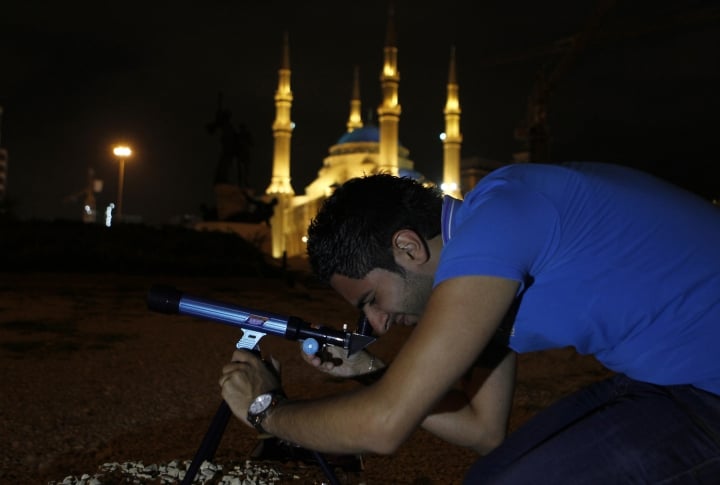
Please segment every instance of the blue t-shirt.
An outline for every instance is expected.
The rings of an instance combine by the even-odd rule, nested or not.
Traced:
[[[520,281],[519,304],[508,345],[515,351],[524,352],[571,346],[583,354],[592,354],[608,368],[638,380],[664,385],[690,384],[720,395],[720,209],[699,197],[642,172],[615,165],[594,163],[576,163],[559,165],[519,164],[506,166],[487,175],[462,202],[446,198],[443,211],[443,237],[445,242],[434,284],[462,275],[492,275]]]

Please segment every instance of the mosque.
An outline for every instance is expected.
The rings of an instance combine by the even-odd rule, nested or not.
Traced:
[[[291,112],[293,99],[288,39],[285,35],[277,90],[274,97],[276,113],[272,127],[274,143],[273,150],[272,178],[263,198],[274,203],[274,211],[265,235],[252,235],[256,239],[264,237],[263,248],[275,258],[305,256],[305,239],[307,227],[324,201],[336,187],[355,177],[382,172],[415,178],[423,183],[434,185],[416,171],[408,149],[399,143],[399,125],[401,110],[398,94],[400,80],[394,20],[391,10],[388,21],[384,50],[384,58],[380,78],[382,99],[377,111],[378,126],[363,123],[358,75],[356,68],[346,132],[329,150],[315,180],[305,187],[304,195],[296,195],[291,185],[290,166],[292,129]],[[477,160],[461,172],[461,145],[459,89],[456,78],[455,54],[452,48],[450,57],[446,104],[444,108],[445,128],[443,143],[443,177],[440,187],[444,193],[459,198],[485,174],[495,167],[483,167]],[[221,194],[222,187],[215,187],[219,207],[230,198]]]

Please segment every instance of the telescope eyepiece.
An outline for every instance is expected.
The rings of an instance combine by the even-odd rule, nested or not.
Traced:
[[[372,336],[373,332],[373,329],[369,322],[369,321],[365,315],[361,313],[360,317],[358,321],[356,333],[360,335],[367,336]]]

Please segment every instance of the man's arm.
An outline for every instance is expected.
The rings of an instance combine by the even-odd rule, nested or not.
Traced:
[[[454,391],[460,395],[458,399],[466,399],[464,404],[446,412],[435,410],[422,423],[423,428],[441,438],[454,444],[471,448],[483,455],[498,446],[505,439],[513,398],[516,362],[516,353],[508,352],[499,365],[492,369],[489,373],[485,372],[479,384],[476,377],[466,386],[468,391]],[[481,373],[479,369],[474,373]],[[469,401],[467,395],[472,396]]]
[[[500,444],[506,435],[508,420],[512,404],[515,376],[515,355],[506,346],[502,343],[490,344],[484,351],[480,367],[476,364],[436,405],[420,426],[448,442],[474,449],[481,454],[486,454]],[[353,379],[365,385],[373,384],[380,379],[387,369],[383,362],[365,350],[348,358],[342,358],[342,350],[335,347],[329,347],[327,361],[321,362],[319,358],[301,353],[302,358],[319,369],[333,376]],[[380,367],[373,372],[366,372],[375,367]],[[487,357],[488,350],[494,350]]]
[[[507,337],[501,329],[494,337],[475,364],[447,394],[436,405],[420,426],[448,442],[476,450],[480,454],[486,454],[500,444],[507,434],[507,426],[512,404],[515,380],[515,356],[507,346]],[[386,365],[378,358],[365,350],[348,357],[340,347],[329,346],[325,350],[324,360],[317,356],[310,356],[300,351],[301,357],[311,365],[335,377],[350,378],[364,385],[370,385],[378,381],[387,370]],[[505,317],[509,326],[514,315]]]
[[[392,453],[416,429],[446,392],[471,366],[490,340],[514,299],[519,283],[503,278],[480,276],[468,276],[450,279],[442,283],[433,291],[422,318],[384,376],[374,385],[348,393],[319,400],[285,402],[275,408],[263,422],[263,427],[270,433],[301,446],[319,451],[339,453],[357,453],[361,452]],[[262,378],[262,364],[247,352],[236,352],[234,359],[238,362],[225,367],[222,382],[222,394],[237,417],[245,420],[250,400],[255,396],[268,390],[269,381]]]

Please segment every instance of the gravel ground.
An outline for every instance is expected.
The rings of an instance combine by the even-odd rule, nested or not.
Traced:
[[[177,315],[162,315],[146,310],[146,291],[155,283],[171,284],[185,292],[330,325],[355,322],[355,310],[326,288],[300,282],[291,286],[281,278],[168,277],[110,274],[47,273],[0,273],[0,357],[3,373],[0,383],[0,482],[16,484],[83,483],[172,483],[161,478],[171,465],[181,471],[193,457],[220,402],[217,380],[222,366],[229,358],[240,332],[234,327]],[[464,471],[476,458],[473,452],[447,444],[420,430],[394,456],[363,456],[363,470],[337,472],[343,484],[459,484]],[[583,384],[609,375],[593,360],[563,350],[522,356],[512,429],[552,401]],[[221,469],[206,483],[222,483],[223,475],[240,481],[226,483],[324,483],[327,479],[319,467],[301,460],[247,461],[258,442],[254,431],[231,419],[212,465]],[[297,344],[270,337],[262,349],[281,360],[284,385],[289,397],[320,396],[352,388],[356,383],[335,380],[316,372],[301,361]],[[390,361],[406,329],[398,329],[373,345],[373,350],[382,358]],[[229,477],[232,472],[274,470],[253,482],[249,475]],[[139,474],[141,464],[146,476],[130,478],[122,467],[134,467]]]

